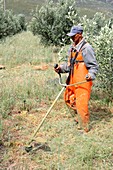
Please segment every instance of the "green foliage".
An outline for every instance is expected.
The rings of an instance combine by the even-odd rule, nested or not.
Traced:
[[[69,39],[65,38],[66,33],[70,30],[70,27],[74,24],[76,24],[79,20],[78,16],[76,12],[76,8],[75,1],[73,0],[68,1],[70,0],[63,1],[65,0],[59,0],[58,3],[54,4],[53,1],[48,2],[47,5],[44,6],[39,9],[37,6],[36,10],[33,15],[33,18],[30,24],[30,30],[32,31],[34,35],[38,34],[41,35],[41,40],[44,44],[48,45],[50,44],[57,45],[61,45],[65,43],[69,42]]]
[[[99,85],[101,89],[102,87],[105,91],[109,92],[109,94],[113,97],[112,93],[113,91],[113,28],[109,28],[107,25],[101,29],[100,34],[100,35],[96,37],[95,42],[96,40],[95,47],[97,58],[99,65],[100,69],[99,70],[98,76],[99,80]]]
[[[101,28],[105,26],[107,22],[104,14],[99,12],[98,12],[93,16],[94,17],[90,19],[86,17],[88,16],[84,16],[80,18],[82,24],[84,28],[84,32],[87,39],[90,41],[91,38],[92,40],[92,37],[98,36],[101,29]]]
[[[21,15],[18,16],[14,15],[12,11],[6,10],[4,11],[1,5],[0,10],[0,39],[4,38],[5,37],[13,35],[23,30],[25,30],[25,17]]]
[[[23,14],[19,14],[18,17],[20,25],[22,30],[26,30],[26,24],[25,15]]]

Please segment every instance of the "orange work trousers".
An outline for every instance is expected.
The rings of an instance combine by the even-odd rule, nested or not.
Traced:
[[[81,119],[77,121],[81,121],[82,126],[85,128],[86,128],[89,122],[89,118],[90,116],[88,109],[88,104],[90,97],[91,89],[92,85],[92,81],[89,81],[85,83],[79,85],[66,87],[65,93],[64,95],[64,99],[67,105],[71,108],[75,110],[77,110],[78,117]],[[87,70],[86,66],[84,62],[78,62],[78,64],[75,63],[73,67],[73,70],[70,75],[68,84],[70,85],[76,83],[83,81],[88,73],[88,68]],[[76,60],[83,61],[82,52],[79,52],[77,57]],[[72,55],[71,57],[73,57]],[[75,54],[74,55],[75,57]]]
[[[88,83],[84,83],[84,85],[80,86],[78,85],[75,87],[76,86],[66,87],[66,90],[64,94],[64,99],[67,105],[74,110],[76,110],[79,118],[78,122],[79,120],[80,122],[78,123],[82,124],[82,126],[84,129],[87,128],[89,121],[90,115],[88,109],[88,104],[90,97],[91,90],[92,84],[92,82],[86,82]]]

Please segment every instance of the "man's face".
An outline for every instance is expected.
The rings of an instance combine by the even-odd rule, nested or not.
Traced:
[[[79,43],[81,35],[82,34],[78,33],[73,36],[71,38],[75,44],[76,45]]]

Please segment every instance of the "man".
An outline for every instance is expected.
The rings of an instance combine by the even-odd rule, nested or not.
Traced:
[[[78,118],[77,118],[76,122],[79,123],[79,129],[84,129],[84,132],[88,132],[89,130],[89,121],[90,115],[88,109],[88,104],[90,97],[91,90],[92,84],[92,80],[94,80],[96,76],[98,69],[98,65],[96,60],[94,51],[92,47],[83,37],[82,32],[83,34],[83,29],[81,26],[77,25],[72,27],[70,33],[66,34],[72,39],[73,43],[69,51],[68,63],[65,63],[57,67],[55,70],[58,73],[65,73],[69,72],[69,75],[66,83],[69,85],[72,84],[83,81],[83,80],[87,80],[86,83],[85,83],[78,85],[66,87],[65,93],[64,95],[64,99],[67,105],[74,110],[77,111]]]

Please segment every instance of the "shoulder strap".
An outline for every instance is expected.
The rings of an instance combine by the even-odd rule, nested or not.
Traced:
[[[87,42],[85,41],[84,40],[83,44],[82,44],[80,49],[78,50],[80,51],[76,51],[76,53],[72,60],[73,60],[73,62],[75,61],[77,57],[79,52],[81,51],[83,47]],[[74,64],[75,63],[73,63],[73,64]]]
[[[74,57],[70,58],[70,69],[68,77],[66,81],[66,84],[69,84],[71,72],[73,75],[74,65],[76,61],[76,57],[77,59],[78,53],[82,50],[83,46],[87,43],[85,40],[81,46],[80,50],[78,51],[76,51],[76,53]]]
[[[80,51],[76,51],[75,56],[70,59],[70,62],[72,69],[74,65],[79,52],[81,51],[83,47],[83,46],[88,42],[84,41],[83,44],[82,44],[80,49],[78,50]]]
[[[82,45],[81,46],[81,47],[79,51],[81,51],[83,47],[87,42],[85,40]]]

